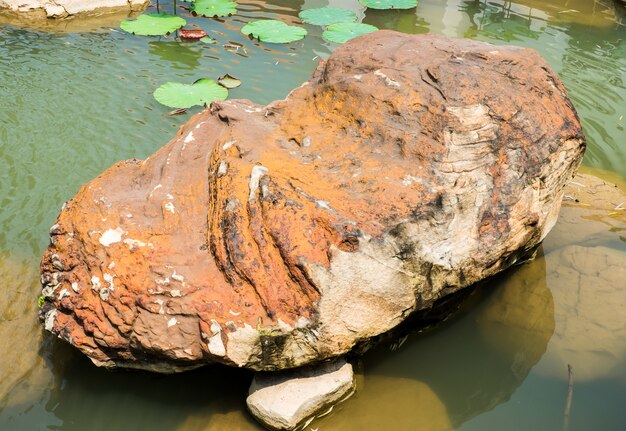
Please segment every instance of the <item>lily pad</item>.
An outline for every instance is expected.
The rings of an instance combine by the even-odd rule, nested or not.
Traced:
[[[228,90],[212,80],[208,79],[199,79],[191,85],[174,82],[168,82],[162,85],[154,91],[153,96],[160,103],[166,106],[174,108],[188,108],[194,106],[207,104],[213,101],[226,99],[228,95]]]
[[[133,34],[151,36],[168,34],[186,25],[186,21],[182,18],[177,16],[165,13],[159,13],[155,14],[146,14],[140,15],[134,20],[125,20],[121,22],[120,27],[123,30]]]
[[[245,25],[240,31],[245,35],[250,35],[264,42],[273,43],[287,43],[299,40],[305,37],[307,33],[306,29],[296,26],[290,26],[281,21],[275,20],[261,20],[251,22]]]
[[[232,15],[236,13],[237,3],[229,0],[196,0],[191,3],[191,10],[193,15],[201,15],[207,17],[220,17]]]
[[[351,22],[356,21],[357,17],[356,14],[351,11],[341,8],[324,7],[320,8],[302,10],[299,14],[301,20],[306,23],[314,25],[320,25],[324,26],[339,22]]]
[[[384,10],[391,9],[409,9],[417,7],[417,0],[359,0],[361,4],[369,8],[374,9],[380,9]]]
[[[216,44],[217,42],[217,41],[209,36],[207,36],[200,39],[198,40],[201,42],[207,44]]]
[[[321,36],[328,41],[338,43],[343,43],[360,35],[370,33],[378,30],[378,28],[368,24],[347,22],[349,23],[336,23],[328,26]]]
[[[239,87],[241,85],[241,81],[238,79],[228,74],[227,74],[222,77],[218,78],[217,83],[218,81],[218,84],[228,89],[231,89]]]

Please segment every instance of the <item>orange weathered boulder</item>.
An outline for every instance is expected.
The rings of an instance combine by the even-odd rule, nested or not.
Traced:
[[[392,329],[414,311],[430,307],[436,300],[505,269],[531,253],[556,222],[565,185],[582,160],[585,142],[577,116],[558,77],[535,51],[430,35],[415,36],[383,30],[354,40],[337,49],[306,83],[284,99],[263,107],[244,100],[213,103],[209,109],[193,117],[168,144],[147,159],[120,162],[83,187],[64,208],[51,231],[51,242],[41,265],[45,299],[40,315],[45,328],[73,344],[99,365],[173,372],[215,362],[261,370],[293,367],[344,354],[356,345]]]

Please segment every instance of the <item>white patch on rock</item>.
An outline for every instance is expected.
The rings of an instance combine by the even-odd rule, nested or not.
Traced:
[[[171,212],[173,215],[175,212],[175,207],[173,203],[171,202],[167,202],[164,206],[164,208],[165,210]]]
[[[307,327],[310,323],[310,321],[306,318],[303,316],[301,316],[296,322],[296,328],[301,329]]]
[[[171,276],[172,279],[180,282],[184,282],[184,276],[178,274],[175,270]]]
[[[70,293],[68,289],[67,288],[63,288],[59,293],[58,299],[60,300],[67,296],[70,296]]]
[[[150,198],[152,197],[153,193],[157,190],[162,187],[162,184],[158,184],[158,185],[154,187],[152,191],[150,192],[149,197]]]
[[[155,283],[160,286],[167,285],[169,285],[170,281],[170,279],[171,278],[167,277],[163,279],[155,279]]]
[[[316,206],[317,208],[321,208],[327,210],[331,210],[331,208],[328,202],[326,201],[321,200],[317,200],[316,202]]]
[[[112,292],[114,289],[114,280],[113,282],[114,277],[113,275],[106,273],[104,274],[103,275],[103,279],[107,282],[109,283],[108,290],[109,288]]]
[[[155,300],[155,302],[158,306],[159,304],[159,314],[165,314],[164,309],[163,304],[164,306],[164,301],[161,299],[159,298]]]
[[[222,160],[221,162],[220,160],[220,164],[218,168],[218,177],[222,177],[222,176],[226,175],[226,174],[228,170],[228,163]]]
[[[96,292],[100,290],[101,286],[101,283],[100,278],[94,275],[94,276],[91,277],[92,289],[96,291]]]
[[[210,337],[209,341],[207,346],[210,353],[216,356],[224,357],[226,354],[226,349],[223,343],[221,336],[221,332],[218,333]]]
[[[124,234],[124,230],[119,227],[115,229],[109,229],[105,231],[102,235],[99,240],[100,244],[106,247],[110,246],[112,244],[120,242],[123,234]]]
[[[71,285],[72,290],[77,293],[81,292],[80,291],[79,286],[77,282],[72,282]]]
[[[319,328],[320,341],[329,345],[349,347],[358,339],[365,339],[388,331],[403,321],[409,311],[416,307],[416,292],[412,289],[422,283],[421,279],[407,272],[399,259],[395,258],[394,245],[390,242],[371,242],[366,238],[360,238],[358,251],[348,253],[333,247],[330,270],[320,266],[312,266],[313,279],[320,288],[318,312],[321,317]],[[300,321],[295,325],[299,327]]]
[[[174,317],[172,317],[172,318],[168,320],[167,325],[168,328],[173,326],[177,324],[178,322],[176,318]]]
[[[214,335],[215,334],[220,333],[222,330],[221,326],[216,320],[212,319],[210,329]]]
[[[147,246],[149,247],[153,247],[153,243],[145,243],[139,240],[130,238],[128,238],[123,240],[123,243],[129,246],[130,249],[133,250],[138,247],[143,247]]]
[[[99,290],[99,295],[102,301],[107,301],[109,296],[111,292],[109,288],[105,287]]]
[[[192,142],[194,139],[193,132],[189,132],[189,133],[184,140],[184,144],[186,144]]]
[[[391,79],[385,74],[380,70],[376,70],[373,74],[384,79],[386,85],[392,87],[397,87],[395,88],[402,86],[396,81]]]
[[[253,201],[257,190],[259,186],[259,182],[262,176],[266,175],[268,172],[267,168],[260,165],[256,165],[252,168],[251,172],[249,186],[250,191],[249,196],[249,201]]]
[[[171,297],[181,297],[182,295],[180,290],[178,289],[172,289],[170,292]]]
[[[246,323],[244,323],[244,327],[237,328],[233,332],[227,333],[227,357],[240,367],[247,364],[252,356],[256,355],[261,353],[260,348],[260,336],[257,330]]]
[[[407,187],[419,181],[419,178],[411,175],[405,175],[402,180],[402,182],[403,186]]]
[[[53,310],[48,311],[45,316],[44,322],[44,326],[47,331],[52,332],[54,327],[54,322],[57,314],[57,310],[53,308]]]
[[[222,147],[224,151],[225,151],[231,148],[236,142],[237,141],[231,140],[227,142]]]

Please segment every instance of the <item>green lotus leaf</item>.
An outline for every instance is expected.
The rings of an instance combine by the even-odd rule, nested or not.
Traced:
[[[217,40],[214,39],[209,36],[207,36],[200,39],[198,40],[201,42],[207,44],[217,44]]]
[[[146,14],[140,15],[134,20],[125,20],[120,23],[120,28],[125,31],[134,34],[151,36],[168,34],[186,25],[185,19],[174,15],[163,13],[158,13],[156,14]]]
[[[338,43],[343,43],[360,35],[370,33],[378,30],[378,28],[368,24],[347,22],[349,23],[336,23],[328,26],[321,36],[328,41]]]
[[[261,41],[271,43],[287,43],[299,40],[305,37],[307,33],[306,29],[296,26],[290,26],[281,21],[275,20],[261,20],[251,22],[245,25],[240,31],[245,35],[251,35]]]
[[[380,9],[384,10],[391,9],[409,9],[417,7],[417,0],[359,0],[361,4],[369,8],[374,9]]]
[[[356,14],[351,11],[341,8],[324,7],[320,8],[302,10],[299,14],[301,20],[306,23],[314,25],[320,25],[324,26],[339,22],[351,22],[356,21],[357,17]]]
[[[166,106],[174,108],[187,108],[198,105],[208,104],[214,101],[227,99],[228,94],[228,90],[212,80],[208,79],[199,79],[191,85],[174,82],[168,82],[162,85],[154,91],[153,96],[160,103]]]
[[[237,3],[229,0],[196,0],[191,3],[191,10],[193,14],[208,17],[220,17],[232,15],[237,12]]]

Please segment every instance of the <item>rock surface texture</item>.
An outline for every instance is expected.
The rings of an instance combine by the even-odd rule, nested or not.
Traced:
[[[259,370],[290,368],[338,356],[399,324],[413,311],[430,307],[436,300],[505,269],[535,249],[557,220],[565,183],[570,180],[583,155],[585,143],[578,118],[558,77],[535,51],[430,35],[415,36],[382,31],[358,38],[337,49],[327,62],[320,64],[310,81],[282,100],[261,107],[243,99],[216,103],[184,124],[176,137],[148,159],[120,162],[83,187],[64,208],[51,231],[51,243],[44,256],[41,269],[46,300],[40,315],[45,328],[79,348],[97,364],[172,372],[216,362]]]
[[[352,365],[341,359],[330,363],[271,373],[258,373],[255,377],[250,388],[247,404],[248,408],[254,417],[266,426],[272,429],[283,430],[292,430],[318,414],[324,414],[336,403],[351,395],[354,390],[354,376]]]
[[[129,11],[134,11],[143,9],[150,2],[147,0],[43,0],[0,0],[0,11],[4,10],[16,14],[36,17],[59,18],[64,18],[73,15],[82,14],[95,11],[116,10],[125,9]]]

